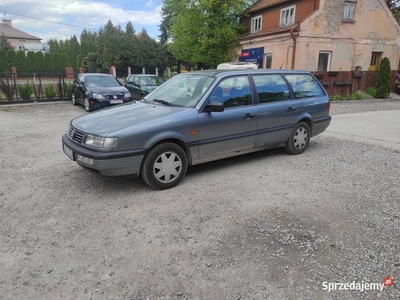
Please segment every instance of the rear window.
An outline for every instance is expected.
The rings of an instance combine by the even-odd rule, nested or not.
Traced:
[[[294,93],[296,98],[304,98],[313,97],[324,96],[325,94],[323,90],[319,84],[311,75],[307,74],[295,74],[291,75],[285,75],[285,77],[292,87]]]
[[[290,94],[289,89],[286,83],[283,78],[279,75],[273,74],[266,75],[254,75],[253,78],[255,83],[258,96],[259,100],[259,103],[265,103],[286,100],[290,100]]]

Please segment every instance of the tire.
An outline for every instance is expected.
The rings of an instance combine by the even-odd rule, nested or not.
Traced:
[[[78,104],[76,100],[75,95],[76,94],[72,93],[72,104],[75,106],[79,105]]]
[[[88,112],[94,111],[93,110],[91,106],[88,98],[86,97],[85,96],[84,104],[85,110]]]
[[[307,123],[303,122],[299,122],[293,129],[287,142],[284,148],[284,150],[288,153],[293,155],[297,155],[303,153],[307,147],[309,143],[310,139],[310,128]]]
[[[188,160],[185,152],[179,145],[172,143],[163,143],[154,147],[148,152],[143,161],[141,169],[141,176],[145,182],[147,184],[154,189],[159,190],[169,189],[177,185],[185,176],[188,166]]]

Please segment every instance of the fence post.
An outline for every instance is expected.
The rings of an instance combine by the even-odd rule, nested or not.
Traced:
[[[16,96],[17,101],[19,97],[18,94],[18,87],[16,83],[16,74],[14,73],[12,74],[15,88]]]
[[[39,98],[41,94],[41,99],[42,99],[44,98],[42,85],[41,78],[41,74],[38,74],[39,80]]]

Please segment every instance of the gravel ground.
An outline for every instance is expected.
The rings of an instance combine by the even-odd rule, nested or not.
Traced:
[[[0,107],[0,125],[2,129],[0,143],[0,299],[270,299],[400,299],[400,219],[399,150],[327,137],[322,134],[312,140],[307,151],[299,156],[290,156],[277,149],[191,167],[179,186],[165,191],[153,191],[140,178],[104,178],[87,172],[68,159],[61,150],[61,138],[71,118],[84,113],[83,107],[74,107],[69,103]],[[332,104],[332,113],[336,114],[400,108],[399,100],[349,101]],[[394,284],[379,291],[324,291],[324,283],[382,283],[386,276],[394,277]]]

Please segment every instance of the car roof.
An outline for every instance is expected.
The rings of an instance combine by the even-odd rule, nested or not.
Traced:
[[[298,73],[309,74],[310,72],[311,71],[303,70],[298,70],[276,69],[217,69],[212,69],[208,70],[200,70],[181,73],[179,74],[186,75],[202,75],[217,76],[219,75],[225,77],[225,76],[236,75],[258,74],[262,73],[263,74],[274,74],[278,73],[283,74],[300,74]]]
[[[152,74],[130,74],[130,76],[157,76],[158,78],[158,75]]]
[[[81,73],[78,75],[87,76],[110,76],[115,77],[111,74],[99,73]]]

